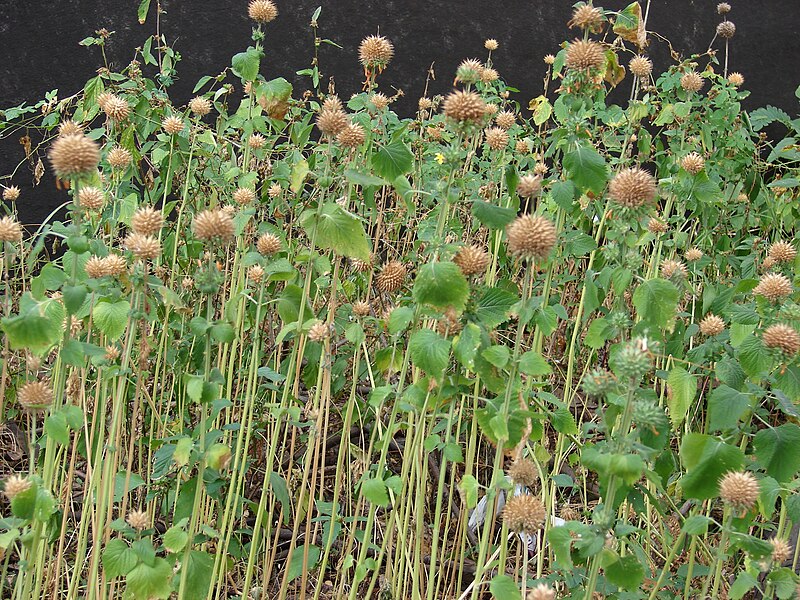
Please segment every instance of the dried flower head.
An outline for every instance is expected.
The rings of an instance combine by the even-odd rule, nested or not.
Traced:
[[[555,62],[555,56],[551,54],[548,54],[543,57],[543,62],[548,65],[553,65]]]
[[[571,28],[577,27],[583,30],[588,30],[592,32],[597,32],[601,30],[603,25],[604,16],[601,10],[589,4],[584,4],[577,7],[574,11],[571,19],[567,25]]]
[[[261,149],[265,147],[267,142],[266,138],[262,134],[256,133],[251,135],[248,139],[248,144],[250,148],[256,150]]]
[[[329,94],[331,95],[326,96],[322,104],[321,109],[323,111],[334,111],[343,112],[344,110],[343,104],[338,96],[334,94]]]
[[[67,120],[59,123],[59,131],[58,135],[61,136],[75,135],[84,133],[83,127],[78,123],[73,120]]]
[[[259,265],[252,265],[247,272],[247,278],[252,281],[256,284],[260,284],[263,279],[265,274],[265,270]]]
[[[662,262],[660,271],[663,278],[668,279],[683,279],[689,274],[685,264],[678,260],[666,260]]]
[[[109,119],[117,122],[121,122],[126,120],[131,112],[127,100],[116,95],[112,94],[103,101],[102,109]]]
[[[432,99],[425,97],[421,97],[418,101],[418,110],[423,111],[430,110],[433,105]]]
[[[486,113],[486,105],[482,98],[477,94],[473,92],[463,91],[454,91],[445,98],[443,106],[444,114],[453,120],[462,122],[467,121],[477,121],[483,118]]]
[[[753,289],[753,293],[764,297],[773,302],[791,295],[793,291],[793,287],[792,283],[788,278],[781,274],[767,273],[761,277],[758,285]]]
[[[388,293],[393,293],[401,288],[407,276],[407,269],[404,264],[396,260],[392,260],[383,266],[381,271],[376,278],[376,286],[381,292]]]
[[[352,309],[354,314],[359,317],[363,317],[368,316],[371,312],[371,307],[369,303],[364,301],[358,301],[352,304]]]
[[[793,550],[791,544],[785,540],[778,538],[772,538],[769,542],[772,547],[771,560],[776,564],[781,564],[791,558],[793,554]]]
[[[486,67],[481,71],[480,80],[484,83],[490,83],[496,81],[500,78],[499,72],[493,68]]]
[[[792,244],[782,240],[776,242],[771,245],[768,251],[768,256],[778,263],[790,263],[794,261],[797,255],[797,251]]]
[[[32,487],[32,483],[26,475],[20,474],[13,474],[6,479],[4,483],[4,488],[3,492],[9,501],[13,500],[17,496],[27,491]]]
[[[530,148],[529,143],[526,139],[521,139],[516,141],[515,146],[515,152],[522,154],[526,154],[530,152]]]
[[[373,68],[382,69],[386,67],[394,56],[394,48],[392,43],[383,36],[371,35],[364,39],[361,43],[359,49],[359,58],[362,65],[367,68]]]
[[[209,100],[200,96],[195,96],[188,104],[189,111],[199,117],[203,117],[210,113],[212,106]]]
[[[506,502],[502,513],[504,522],[510,530],[516,533],[520,533],[533,534],[543,526],[546,515],[545,507],[539,499],[531,495],[522,494],[513,497]]]
[[[279,197],[283,194],[283,189],[280,183],[276,182],[270,186],[268,190],[268,194],[269,198],[274,199]]]
[[[646,79],[651,75],[653,68],[653,64],[651,60],[645,56],[637,55],[629,62],[629,68],[632,74],[640,79]]]
[[[20,188],[16,186],[9,186],[3,190],[2,196],[4,201],[12,202],[16,201],[19,197],[20,193]]]
[[[363,144],[366,139],[366,132],[360,124],[356,123],[350,123],[337,134],[336,139],[338,144],[346,148],[355,148]]]
[[[114,362],[118,359],[120,355],[120,351],[118,347],[114,345],[109,345],[105,347],[104,359],[110,362]]]
[[[490,256],[483,247],[477,245],[463,246],[453,258],[453,262],[459,267],[464,275],[469,276],[484,273],[490,261]]]
[[[481,80],[482,73],[484,69],[483,63],[475,59],[468,59],[461,62],[457,68],[456,73],[456,81],[468,84],[474,84]]]
[[[103,259],[104,263],[105,274],[115,277],[127,272],[128,267],[127,262],[124,257],[117,254],[110,254]],[[160,246],[157,253],[160,254]]]
[[[391,103],[391,99],[382,93],[378,92],[379,93],[373,93],[370,97],[370,101],[375,108],[379,111],[385,110]]]
[[[59,177],[66,178],[91,172],[95,170],[100,160],[100,150],[98,144],[83,134],[59,136],[53,143],[49,152],[49,158],[56,173]]]
[[[566,67],[571,70],[581,71],[601,68],[605,63],[605,53],[602,45],[594,41],[582,40],[576,40],[568,45],[565,63]]]
[[[131,228],[134,233],[145,235],[155,235],[160,231],[163,225],[163,217],[162,212],[151,207],[141,207],[134,212],[131,221]]]
[[[705,165],[705,160],[698,152],[691,152],[682,158],[680,163],[682,168],[689,173],[695,175],[704,169]]]
[[[515,256],[527,258],[547,259],[557,240],[556,228],[550,220],[542,216],[533,216],[526,214],[519,217],[507,227],[506,231],[508,238],[508,251]]]
[[[127,523],[133,528],[139,531],[149,528],[150,520],[146,511],[136,510],[129,513],[126,518]]]
[[[484,135],[487,146],[493,150],[498,151],[506,147],[509,141],[509,135],[507,131],[500,127],[491,127],[484,130]]]
[[[178,134],[182,132],[184,127],[184,121],[179,117],[174,115],[165,118],[162,122],[162,127],[165,132],[169,135],[174,135]]]
[[[257,239],[256,245],[258,252],[264,256],[269,256],[280,251],[281,247],[281,242],[277,235],[269,233],[264,233]]]
[[[22,229],[19,223],[13,217],[7,216],[0,218],[0,243],[6,242],[11,243],[16,243],[22,241]]]
[[[555,600],[556,596],[555,590],[550,586],[544,583],[540,583],[529,590],[525,599],[526,600]]]
[[[33,411],[39,411],[44,410],[53,404],[53,391],[49,381],[45,380],[29,381],[17,390],[17,401],[24,410]]]
[[[497,126],[503,128],[501,129],[507,130],[513,127],[516,121],[516,116],[513,112],[509,111],[500,111],[495,117],[495,122]]]
[[[735,87],[741,87],[744,83],[744,78],[742,74],[737,72],[733,72],[728,76],[728,80],[730,84],[731,84]]]
[[[726,20],[718,24],[716,31],[718,36],[724,39],[730,39],[735,36],[736,30],[736,26],[732,21]]]
[[[278,15],[278,10],[275,4],[270,0],[252,0],[248,6],[248,14],[251,19],[261,24],[267,23],[273,21]]]
[[[705,336],[710,337],[718,335],[725,330],[725,323],[723,319],[713,314],[709,313],[699,324],[700,331]]]
[[[346,113],[340,110],[322,108],[318,114],[316,120],[316,124],[324,136],[333,137],[339,134],[342,130],[348,126],[349,122]]]
[[[256,196],[255,192],[249,188],[241,188],[241,187],[234,191],[232,198],[234,202],[238,205],[242,206],[247,205],[251,203],[255,200]]]
[[[541,190],[542,182],[541,177],[537,175],[523,175],[519,180],[516,187],[516,191],[519,196],[523,198],[532,198],[538,196]]]
[[[657,191],[656,181],[651,174],[639,168],[629,168],[618,173],[612,180],[609,187],[609,194],[612,200],[625,207],[635,209],[650,204],[655,200]]]
[[[310,329],[308,333],[309,339],[313,342],[322,342],[330,336],[331,330],[328,324],[323,321],[317,321]]]
[[[703,87],[705,83],[704,78],[695,71],[689,71],[682,76],[680,82],[682,88],[689,93],[699,92]]]
[[[722,479],[720,483],[720,496],[724,502],[732,506],[735,510],[742,511],[748,510],[754,506],[758,498],[760,491],[759,483],[753,475],[749,472],[729,472]]]
[[[114,169],[125,169],[132,163],[132,156],[130,151],[120,146],[116,146],[108,153],[107,158],[109,165]]]
[[[538,467],[533,461],[523,458],[519,458],[510,466],[507,472],[515,484],[517,484],[532,488],[540,481],[540,476]]]
[[[731,10],[731,5],[727,2],[722,2],[717,5],[717,10],[718,14],[723,15],[724,15],[728,14]]]
[[[88,277],[93,278],[100,278],[106,275],[105,263],[103,258],[95,256],[91,256],[87,261],[84,268]]]
[[[499,45],[498,41],[496,39],[490,38],[485,40],[484,45],[485,49],[489,50],[490,51],[494,51],[498,49]]]
[[[192,223],[192,230],[197,238],[206,242],[213,243],[224,244],[232,241],[235,235],[235,227],[233,219],[226,210],[217,208],[202,211],[195,216]]]
[[[151,260],[160,256],[161,252],[161,244],[157,238],[153,236],[131,233],[125,239],[124,244],[125,248],[133,254],[138,260]]]
[[[800,349],[800,334],[793,327],[783,324],[774,324],[766,329],[761,336],[766,347],[778,349],[789,356],[794,356]]]
[[[703,252],[699,249],[695,247],[693,247],[686,251],[685,255],[685,259],[690,262],[696,262],[700,260],[703,256]]]
[[[649,219],[647,226],[648,231],[654,235],[659,235],[664,233],[669,230],[667,224],[663,221],[654,217]]]

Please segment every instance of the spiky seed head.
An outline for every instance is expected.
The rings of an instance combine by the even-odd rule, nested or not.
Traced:
[[[118,347],[114,345],[109,345],[105,347],[104,359],[110,362],[114,362],[118,359],[120,355],[120,351]]]
[[[335,137],[344,129],[348,126],[349,122],[347,115],[341,110],[336,110],[323,108],[318,114],[316,118],[316,124],[323,135],[330,137]]]
[[[680,82],[682,88],[689,93],[699,92],[703,87],[705,82],[702,76],[694,71],[689,71],[682,76]]]
[[[352,304],[352,309],[354,314],[359,317],[363,317],[368,316],[371,312],[371,307],[369,303],[364,301],[358,301]]]
[[[496,81],[500,78],[499,72],[493,68],[486,67],[481,71],[480,80],[484,83],[490,83]]]
[[[486,103],[484,110],[485,116],[488,116],[490,118],[494,118],[494,115],[498,112],[499,108],[496,104],[490,103]]]
[[[792,557],[793,553],[792,545],[785,540],[778,538],[772,538],[769,542],[772,548],[771,557],[772,561],[776,564],[780,564]]]
[[[544,583],[540,583],[528,591],[527,595],[525,600],[555,600],[556,596],[555,590],[549,585]]]
[[[381,271],[376,278],[376,285],[379,291],[386,293],[394,293],[402,287],[407,275],[407,269],[404,264],[396,260],[392,260],[384,265]]]
[[[526,198],[532,198],[538,196],[541,191],[542,181],[540,175],[523,175],[519,180],[516,187],[517,194],[521,197]]]
[[[645,376],[652,368],[652,360],[649,354],[643,347],[642,340],[636,339],[624,344],[616,354],[615,359],[614,371],[618,378],[623,380],[627,379],[638,380]]]
[[[617,388],[617,379],[612,373],[604,369],[595,368],[589,371],[583,379],[582,384],[582,388],[589,396],[598,397],[603,396]]]
[[[67,120],[60,123],[58,136],[66,136],[70,135],[83,134],[84,130],[82,126],[78,123],[73,120]]]
[[[659,235],[664,233],[669,230],[667,224],[658,218],[653,217],[649,219],[647,226],[648,231],[654,235]]]
[[[545,507],[539,499],[531,495],[523,494],[512,497],[506,503],[503,510],[503,520],[510,530],[516,533],[521,533],[532,534],[538,531],[543,526],[546,516]]]
[[[768,271],[772,269],[776,264],[778,264],[776,260],[770,256],[766,256],[762,262],[760,267],[762,271]]]
[[[718,335],[725,330],[725,323],[723,319],[715,315],[710,313],[699,323],[700,332],[705,336],[710,337]]]
[[[129,513],[126,518],[126,522],[134,529],[140,531],[148,528],[150,524],[150,520],[146,511],[136,510]]]
[[[449,308],[445,313],[444,317],[438,320],[436,329],[438,333],[444,337],[453,336],[459,333],[464,328],[460,320],[460,316],[453,308]]]
[[[571,28],[577,27],[583,30],[588,30],[593,32],[597,32],[602,29],[604,16],[601,10],[588,4],[583,4],[575,9],[571,19],[567,25]]]
[[[642,428],[658,429],[667,424],[668,420],[663,408],[655,402],[651,400],[645,400],[643,399],[634,401],[633,412],[633,418],[635,423]]]
[[[691,152],[682,158],[680,163],[682,168],[689,173],[695,175],[704,169],[705,165],[705,160],[698,152]]]
[[[468,59],[461,62],[456,71],[456,81],[469,84],[474,84],[481,80],[482,72],[484,68],[483,64],[479,61],[475,59]]]
[[[509,140],[509,135],[506,130],[500,127],[491,127],[484,130],[484,135],[487,146],[491,149],[497,151],[507,147]]]
[[[12,217],[8,216],[0,218],[0,242],[16,243],[22,241],[22,229],[19,223]]]
[[[486,250],[478,245],[469,245],[461,248],[452,260],[461,270],[465,276],[469,276],[484,273],[490,261],[490,256]]]
[[[612,180],[609,187],[609,194],[612,200],[624,207],[635,209],[651,204],[656,199],[657,189],[656,181],[650,173],[639,168],[628,168],[618,173]]]
[[[17,392],[17,401],[24,410],[33,411],[39,411],[44,410],[53,404],[53,391],[48,380],[38,380],[25,383]]]
[[[165,118],[162,122],[162,127],[165,132],[169,135],[174,135],[179,134],[183,131],[184,125],[183,120],[179,117],[174,115]]]
[[[794,261],[797,255],[797,251],[792,244],[782,240],[776,242],[771,245],[768,251],[768,256],[778,263],[790,263]]]
[[[343,112],[344,110],[343,104],[338,96],[334,94],[329,94],[324,100],[321,107],[321,110],[325,110]]]
[[[728,472],[722,479],[720,483],[720,496],[723,501],[739,511],[746,511],[752,508],[755,504],[759,496],[760,490],[759,484],[756,478],[749,472]]]
[[[718,24],[716,31],[718,36],[724,39],[728,39],[733,38],[736,32],[736,28],[735,24],[731,21],[725,20]]]
[[[233,240],[235,233],[235,227],[233,219],[229,213],[223,209],[207,209],[195,215],[192,225],[193,232],[197,238],[206,242],[224,244]]]
[[[732,72],[734,73],[729,74],[728,79],[729,83],[738,88],[743,85],[745,80],[742,74],[737,72]]]
[[[500,111],[495,117],[495,122],[497,126],[505,130],[507,130],[514,126],[516,120],[516,116],[513,112],[509,111]]]
[[[4,483],[4,488],[3,492],[6,497],[10,501],[20,494],[25,492],[31,488],[32,484],[28,477],[22,474],[13,474],[6,479]]]
[[[317,321],[310,329],[308,333],[309,339],[314,342],[322,342],[330,336],[330,328],[326,322],[322,321]]]
[[[727,2],[720,2],[717,6],[717,10],[718,14],[723,15],[724,15],[728,14],[731,10],[731,5]]]
[[[256,133],[251,135],[248,139],[248,144],[250,148],[256,150],[261,149],[265,147],[267,142],[266,138],[262,134]]]
[[[762,338],[765,346],[769,348],[775,348],[780,350],[788,356],[794,356],[800,349],[800,334],[793,327],[783,324],[774,324],[766,329],[763,333]]]
[[[373,266],[373,261],[371,256],[367,261],[356,259],[351,259],[350,262],[354,270],[360,272],[365,273],[371,270]]]
[[[524,458],[516,459],[507,472],[515,484],[517,484],[532,488],[540,481],[539,475],[539,470],[537,466],[533,461]]]
[[[131,228],[134,233],[145,235],[155,235],[160,231],[163,225],[163,217],[162,212],[151,207],[141,207],[135,211],[131,219]]]
[[[548,54],[543,57],[543,62],[548,65],[553,65],[555,62],[555,56],[551,54]]]
[[[118,122],[125,121],[129,116],[130,112],[130,108],[127,101],[123,98],[112,94],[103,103],[102,108],[107,117],[112,120]]]
[[[499,45],[498,41],[496,39],[490,38],[485,40],[484,45],[485,49],[489,50],[490,51],[494,51],[498,49]]]
[[[519,217],[508,226],[506,230],[508,238],[508,250],[512,255],[524,258],[546,259],[551,252],[557,240],[557,235],[555,227],[551,221],[545,217],[525,214]]]
[[[204,117],[210,113],[212,106],[209,100],[201,96],[195,96],[188,104],[189,111],[199,117]]]
[[[184,289],[189,290],[193,288],[194,286],[194,279],[191,277],[187,276],[182,279],[182,280],[181,284]]]
[[[579,71],[595,69],[601,68],[605,62],[605,55],[603,46],[596,42],[585,40],[576,40],[568,45],[565,63],[566,67],[571,70]]]
[[[369,99],[373,106],[379,111],[386,109],[391,103],[391,99],[384,94],[379,92],[372,94]]]
[[[120,146],[116,146],[108,153],[107,158],[109,165],[114,169],[125,169],[132,163],[132,156],[130,151]]]
[[[637,55],[629,62],[629,68],[632,74],[640,79],[646,79],[651,75],[653,68],[653,64],[651,60],[645,56]]]
[[[530,151],[530,147],[527,140],[521,139],[516,141],[515,146],[515,152],[522,154],[526,154]]]
[[[110,254],[103,259],[104,262],[105,274],[110,276],[117,277],[126,272],[128,268],[127,262],[124,257],[117,254]],[[158,256],[160,253],[160,245],[155,255]]]
[[[273,21],[278,15],[278,10],[275,4],[270,0],[252,0],[248,6],[248,14],[251,19],[261,24],[267,23]]]
[[[16,186],[9,186],[3,190],[2,196],[4,201],[12,202],[16,201],[19,197],[20,193],[20,188]]]
[[[281,247],[281,242],[279,237],[271,233],[264,233],[257,239],[256,245],[258,252],[264,256],[270,256],[280,251]]]
[[[106,275],[105,263],[103,258],[95,256],[91,256],[87,261],[84,268],[88,277],[93,278],[100,278]]]
[[[143,260],[152,260],[160,256],[161,252],[161,244],[157,238],[153,236],[131,233],[125,239],[124,244],[125,248],[133,254],[136,259]]]
[[[105,111],[106,104],[110,99],[114,97],[114,94],[110,92],[104,92],[99,94],[96,101],[98,106],[101,110]]]
[[[359,49],[359,57],[361,64],[365,67],[382,69],[386,67],[394,56],[394,48],[392,43],[383,36],[371,35],[364,39],[361,43]]]
[[[252,265],[247,272],[247,277],[256,284],[260,284],[263,279],[265,274],[265,270],[259,265]]]
[[[99,210],[105,205],[105,193],[100,189],[93,186],[87,186],[80,189],[78,193],[78,205],[85,210]]]
[[[541,177],[545,175],[549,170],[546,164],[542,162],[537,162],[534,166],[533,171],[535,175]]]
[[[768,273],[761,277],[757,286],[753,289],[753,293],[764,297],[773,302],[775,302],[792,294],[793,290],[792,282],[782,274]]]
[[[242,188],[240,187],[234,192],[232,197],[234,201],[237,205],[244,206],[249,204],[253,202],[256,197],[255,193],[252,189],[248,188]]]
[[[664,260],[661,265],[661,274],[664,279],[684,279],[688,274],[685,264],[678,260]]]
[[[418,101],[418,110],[423,111],[430,110],[433,105],[432,99],[425,97],[421,97]]]
[[[95,170],[100,160],[100,150],[98,144],[83,134],[74,134],[58,137],[53,143],[49,152],[49,158],[53,168],[59,177],[66,178],[91,172]]]
[[[349,123],[336,135],[337,143],[343,147],[348,148],[355,148],[363,144],[366,138],[366,132],[360,124],[356,123]]]
[[[275,182],[269,187],[268,191],[268,195],[272,200],[281,196],[283,192],[283,188],[281,187],[280,183]]]
[[[703,252],[699,249],[695,247],[693,247],[686,251],[685,255],[685,259],[690,262],[696,262],[700,260],[703,256]]]
[[[444,113],[447,117],[460,122],[481,120],[486,115],[486,105],[482,98],[477,94],[473,92],[463,91],[456,91],[451,93],[445,98],[443,106]]]

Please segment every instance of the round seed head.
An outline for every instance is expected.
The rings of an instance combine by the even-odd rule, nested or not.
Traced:
[[[789,243],[785,241],[777,241],[771,245],[768,252],[768,256],[778,263],[790,263],[794,261],[797,255],[797,250]]]
[[[391,101],[387,96],[381,93],[375,93],[370,96],[370,101],[375,108],[379,111],[386,109],[390,105]]]
[[[277,235],[269,233],[263,233],[258,239],[256,244],[258,252],[264,256],[269,256],[280,251],[281,247],[281,242]]]
[[[96,169],[100,159],[100,152],[98,144],[94,141],[82,134],[59,136],[53,143],[49,152],[49,159],[57,175],[64,178],[89,173]]]
[[[517,484],[532,488],[540,481],[539,476],[539,470],[535,463],[528,459],[521,458],[516,460],[510,467],[507,472],[515,484]]]
[[[728,14],[731,10],[731,5],[726,2],[722,2],[717,5],[717,10],[718,14],[723,15],[724,15]]]
[[[800,349],[800,334],[793,327],[782,324],[776,324],[767,328],[763,333],[762,338],[765,346],[769,348],[775,348],[780,350],[788,356],[794,356]]]
[[[503,510],[503,520],[510,530],[516,533],[521,533],[532,534],[538,531],[543,526],[546,516],[545,507],[539,499],[531,495],[524,494],[515,496],[507,501]]]
[[[538,196],[541,190],[541,183],[542,185],[541,177],[537,175],[523,175],[518,181],[516,189],[518,196],[525,198],[532,198]]]
[[[13,474],[6,479],[4,483],[4,488],[3,492],[6,497],[10,501],[20,494],[25,492],[31,488],[32,484],[26,475],[19,474]]]
[[[675,260],[664,260],[661,265],[661,274],[664,279],[684,279],[688,274],[687,268],[681,261]]]
[[[568,46],[565,63],[566,67],[571,70],[581,71],[601,68],[605,62],[605,55],[603,46],[598,43],[593,41],[575,40]]]
[[[500,78],[499,72],[493,68],[484,68],[481,72],[480,80],[484,83],[490,83],[496,81]]]
[[[742,74],[737,72],[732,72],[728,77],[728,81],[735,87],[741,87],[744,83],[744,78]]]
[[[393,57],[394,53],[394,49],[393,45],[389,40],[382,36],[370,35],[361,42],[359,49],[359,57],[361,64],[365,67],[382,69],[387,66]]]
[[[484,131],[485,140],[490,149],[498,151],[506,147],[509,141],[509,135],[506,130],[500,127],[490,127]]]
[[[432,99],[425,97],[421,97],[418,101],[418,110],[423,111],[430,110],[433,105]]]
[[[248,188],[238,188],[233,195],[233,199],[235,203],[241,206],[247,205],[253,202],[256,197],[255,193],[252,189]]]
[[[41,411],[51,406],[53,399],[53,390],[47,380],[39,380],[26,383],[17,391],[17,401],[24,410],[33,411]]]
[[[22,241],[22,229],[19,223],[12,217],[8,216],[0,218],[0,242],[16,243]]]
[[[206,242],[224,244],[233,240],[235,233],[235,227],[232,216],[225,210],[221,209],[207,209],[195,215],[192,225],[193,232],[197,238]]]
[[[322,342],[331,335],[330,328],[326,322],[322,321],[317,321],[310,329],[308,335],[309,339],[314,342]]]
[[[724,39],[729,39],[735,36],[736,31],[736,27],[734,23],[730,21],[726,20],[718,24],[716,31],[718,36]]]
[[[364,301],[358,301],[353,304],[352,309],[354,314],[359,317],[363,317],[368,316],[371,312],[371,307],[369,303]]]
[[[643,348],[641,340],[632,340],[620,348],[615,358],[614,372],[620,380],[630,379],[638,381],[652,369],[652,360],[650,356]]]
[[[553,65],[555,62],[555,56],[551,54],[546,54],[543,58],[544,63],[548,65]]]
[[[531,151],[528,143],[525,139],[521,139],[516,141],[515,146],[515,151],[521,154],[526,154]]]
[[[490,38],[485,40],[484,45],[485,49],[489,50],[490,51],[494,51],[498,49],[499,45],[498,41],[496,39]]]
[[[283,192],[283,189],[280,184],[276,182],[271,185],[268,190],[268,196],[273,199],[280,197]]]
[[[693,152],[688,154],[681,159],[681,166],[684,170],[693,175],[695,175],[704,169],[705,161],[703,157],[696,152]]]
[[[248,14],[251,19],[261,24],[267,23],[272,21],[278,16],[278,10],[275,4],[270,0],[252,0],[248,6]]]
[[[782,539],[776,538],[770,539],[770,544],[772,547],[771,558],[774,563],[781,564],[793,556],[793,549],[790,543]]]
[[[475,245],[462,247],[452,260],[461,270],[464,275],[467,276],[484,273],[490,261],[490,256],[481,246]]]
[[[162,127],[165,132],[169,135],[175,135],[181,133],[184,127],[183,121],[180,117],[174,116],[170,116],[165,118],[162,122]]]
[[[589,396],[598,397],[603,396],[617,388],[617,379],[612,373],[604,369],[598,369],[596,368],[589,371],[584,378],[582,382],[582,388]]]
[[[158,239],[154,236],[132,233],[126,237],[124,244],[125,248],[133,254],[138,260],[151,260],[160,256],[161,252],[161,245]]]
[[[128,117],[130,113],[130,108],[127,101],[123,98],[112,94],[107,98],[103,102],[102,108],[108,118],[114,121],[119,122],[125,121]]]
[[[653,217],[648,221],[647,228],[653,235],[659,235],[665,233],[668,229],[668,225],[661,220],[657,218]]]
[[[337,143],[346,148],[355,148],[363,144],[366,138],[366,133],[364,129],[360,124],[354,123],[349,123],[336,135]]]
[[[266,145],[267,140],[263,135],[256,133],[251,135],[248,139],[248,144],[250,148],[256,150],[264,148]]]
[[[321,107],[321,110],[327,110],[331,111],[344,112],[343,104],[337,95],[331,94],[325,98]]]
[[[682,76],[680,82],[682,88],[689,93],[699,92],[703,87],[705,82],[702,76],[694,71],[689,71]]]
[[[685,256],[686,260],[690,262],[694,262],[698,261],[703,257],[703,253],[699,248],[693,247],[686,251]]]
[[[399,261],[393,260],[385,264],[376,279],[376,285],[379,291],[386,293],[391,293],[395,292],[401,288],[407,276],[407,268]]]
[[[120,146],[116,146],[108,153],[107,158],[109,165],[114,169],[125,169],[132,163],[132,155],[128,150]]]
[[[555,227],[551,221],[542,216],[533,216],[525,214],[519,217],[509,225],[506,231],[508,238],[508,250],[512,255],[526,258],[547,259],[557,240],[557,235]]]
[[[656,181],[651,174],[639,168],[630,168],[622,171],[613,178],[609,187],[609,194],[612,200],[624,207],[635,209],[650,204],[655,200],[657,192]]]
[[[104,259],[96,256],[91,256],[85,264],[85,271],[88,277],[93,278],[100,278],[106,275],[106,272]]]
[[[211,103],[208,99],[198,96],[189,101],[188,107],[190,111],[195,115],[199,117],[203,117],[210,113],[212,107]]]
[[[456,71],[456,81],[468,84],[474,84],[481,80],[482,74],[484,67],[480,61],[473,59],[468,59],[463,61],[458,67]]]
[[[758,285],[753,289],[753,293],[764,297],[773,302],[775,302],[792,294],[793,290],[792,282],[788,278],[781,274],[767,273],[761,277]]]
[[[80,189],[78,195],[78,205],[85,210],[100,210],[103,206],[105,202],[105,196],[103,191],[97,187],[89,186]]]
[[[358,259],[351,259],[350,262],[354,270],[360,272],[364,273],[370,271],[373,266],[372,256],[369,260],[365,261]]]
[[[555,600],[556,596],[555,590],[547,584],[541,583],[529,590],[525,600]]]
[[[72,120],[67,120],[60,123],[59,128],[59,136],[64,136],[82,134],[84,133],[83,127],[78,123]]]
[[[722,479],[720,483],[720,496],[724,502],[730,505],[735,509],[739,511],[745,511],[751,509],[755,504],[758,498],[760,491],[758,482],[754,476],[748,472],[729,472]]]
[[[483,118],[486,113],[486,105],[482,98],[477,94],[473,92],[459,91],[454,91],[445,98],[443,106],[445,116],[459,122],[470,121],[477,121]]]
[[[725,323],[723,319],[713,314],[708,314],[699,324],[700,331],[704,336],[710,337],[718,335],[725,330]]]
[[[495,117],[495,122],[497,126],[505,130],[509,129],[515,124],[516,120],[516,116],[513,112],[509,111],[503,111],[498,113]]]
[[[9,186],[3,190],[2,196],[4,201],[12,202],[16,201],[19,197],[20,193],[20,188],[16,186]]]
[[[161,211],[155,209],[151,207],[142,207],[136,210],[131,220],[131,228],[134,233],[145,235],[155,235],[160,231],[163,225],[163,217]]]
[[[124,257],[117,254],[110,254],[103,259],[104,264],[105,274],[115,277],[127,272],[128,267],[127,262]],[[156,256],[160,254],[160,246],[157,251]]]
[[[129,513],[126,518],[127,523],[133,528],[139,531],[149,528],[150,520],[148,514],[144,511],[136,510]]]
[[[347,127],[349,123],[346,113],[341,110],[328,109],[324,108],[318,114],[316,120],[316,124],[324,136],[334,137]]]
[[[588,30],[593,32],[597,32],[602,29],[604,17],[601,10],[588,4],[583,4],[575,9],[571,19],[567,25],[571,28],[577,27],[583,30]]]
[[[248,269],[247,273],[247,277],[256,284],[260,284],[262,282],[265,272],[263,268],[259,265],[253,265]]]
[[[640,55],[635,57],[630,61],[629,66],[631,73],[640,79],[646,79],[651,75],[653,68],[653,63],[649,58]]]

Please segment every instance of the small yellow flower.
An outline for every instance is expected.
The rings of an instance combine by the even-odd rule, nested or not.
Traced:
[[[435,159],[440,165],[443,164],[445,160],[445,156],[441,153],[437,153],[435,156]]]

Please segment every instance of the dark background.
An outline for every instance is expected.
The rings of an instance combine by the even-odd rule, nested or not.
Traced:
[[[412,114],[424,89],[429,67],[433,64],[435,74],[428,95],[449,91],[456,67],[463,58],[485,58],[484,39],[496,38],[501,46],[493,55],[494,65],[509,84],[522,90],[513,97],[525,108],[530,99],[540,94],[545,68],[541,57],[559,51],[559,43],[578,34],[567,28],[573,2],[565,0],[275,0],[281,15],[266,27],[265,58],[260,72],[268,79],[282,75],[294,83],[296,99],[310,84],[293,73],[309,66],[313,52],[313,39],[309,21],[315,9],[321,5],[320,36],[338,42],[343,48],[322,44],[319,64],[325,77],[334,77],[338,94],[344,98],[359,90],[362,74],[356,55],[361,38],[379,32],[394,42],[397,56],[378,82],[387,95],[400,88],[406,94],[393,107],[402,116]],[[55,0],[48,2],[0,0],[0,36],[3,48],[0,69],[0,109],[37,100],[58,87],[60,99],[78,91],[103,63],[97,47],[84,48],[77,43],[102,27],[114,32],[105,49],[113,69],[122,70],[155,28],[157,0],[153,0],[145,25],[137,24],[138,0]],[[744,104],[749,109],[772,103],[795,116],[798,105],[794,92],[800,82],[800,3],[796,0],[729,0],[734,10],[728,15],[738,28],[731,44],[730,71],[741,71],[752,94]],[[162,0],[161,32],[182,58],[177,67],[179,78],[170,92],[175,104],[182,105],[191,97],[194,85],[202,75],[217,75],[229,65],[231,56],[249,46],[252,24],[247,17],[247,0]],[[652,0],[647,28],[666,37],[681,57],[706,50],[719,21],[715,0]],[[64,192],[57,191],[49,174],[32,190],[32,170],[23,164],[11,182],[23,189],[18,206],[22,222],[37,223],[66,198]],[[16,137],[0,141],[0,176],[10,174],[25,157]],[[659,72],[671,64],[668,44],[652,35],[649,52]],[[622,10],[631,0],[598,0],[594,3],[609,10]]]

